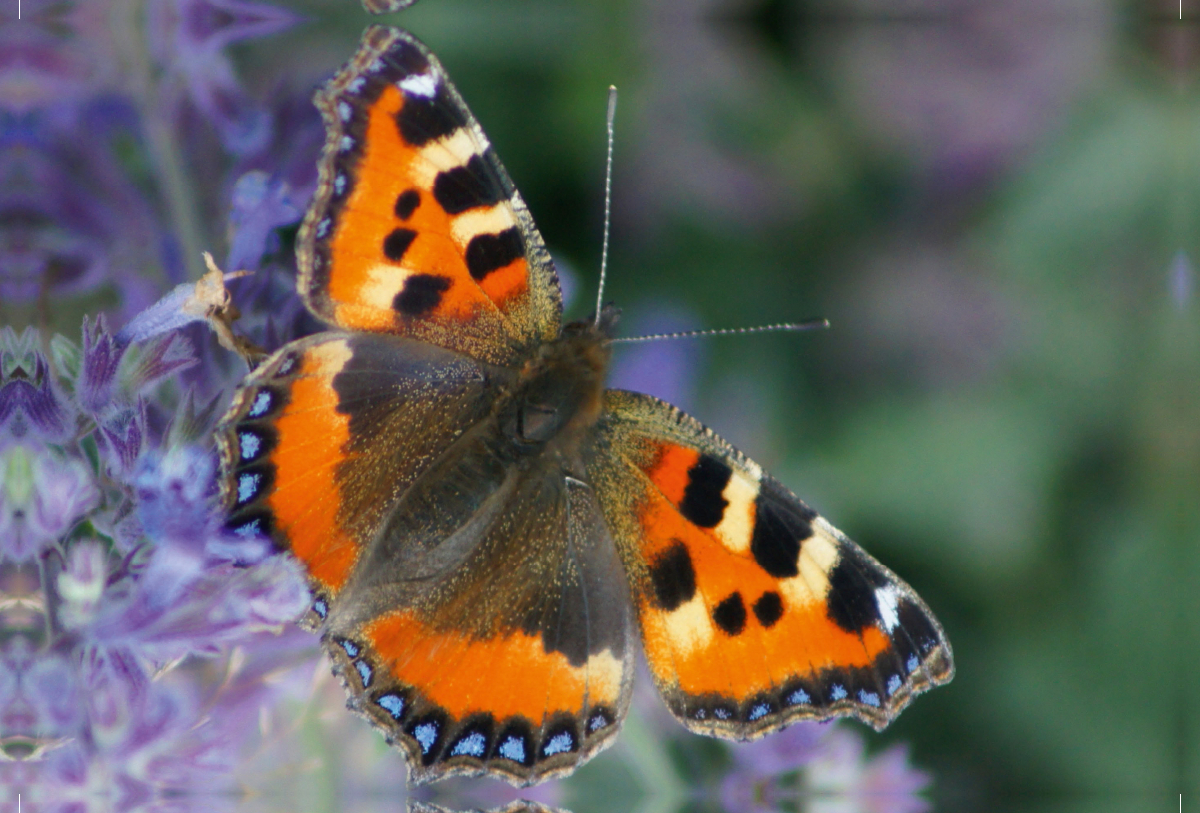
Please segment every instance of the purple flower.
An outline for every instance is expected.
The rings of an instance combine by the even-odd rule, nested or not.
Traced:
[[[124,354],[101,320],[87,321],[82,350],[61,335],[50,340],[54,364],[39,353],[37,336],[4,334],[0,347],[7,411],[0,436],[0,598],[17,598],[19,610],[0,614],[0,743],[21,743],[17,762],[0,760],[0,787],[17,788],[35,810],[68,810],[79,799],[117,809],[181,809],[169,800],[234,789],[234,769],[242,749],[257,736],[258,710],[275,695],[264,660],[240,676],[235,690],[214,696],[206,689],[204,661],[231,657],[236,646],[252,658],[255,645],[272,652],[274,635],[302,612],[310,601],[301,568],[294,560],[275,554],[266,540],[229,538],[222,529],[213,453],[188,443],[210,431],[215,402],[200,408],[191,392],[176,407],[160,402],[158,385],[194,363],[189,344],[173,333],[155,336]],[[36,429],[48,407],[81,435],[51,447]],[[156,431],[151,415],[168,416],[162,431]]]
[[[804,782],[807,792],[817,795],[840,798],[865,813],[921,813],[930,809],[930,803],[919,794],[931,781],[929,775],[908,765],[907,747],[901,744],[893,747],[872,758],[865,758],[863,740],[860,735],[846,728],[837,728],[828,738],[824,747],[807,767]]]
[[[66,412],[57,394],[47,361],[41,354],[35,352],[30,360],[22,360],[18,355],[13,362],[13,370],[0,378],[0,428],[5,428],[12,438],[24,437],[31,432],[43,440],[56,441],[64,439],[71,426]],[[0,337],[0,355],[5,356],[6,368],[12,356],[4,352],[3,347],[15,335],[8,331]]]
[[[720,792],[722,806],[730,813],[805,809],[804,800],[819,799],[836,807],[868,813],[919,813],[929,809],[929,802],[919,794],[929,783],[929,776],[909,766],[906,747],[896,746],[871,759],[864,758],[863,738],[857,732],[845,727],[815,723],[800,723],[754,743],[732,748],[736,767],[722,781]]]
[[[128,475],[132,470],[142,450],[147,430],[145,401],[140,400],[135,407],[126,407],[105,420],[96,436],[96,441],[108,465],[110,474]]]
[[[292,12],[262,3],[239,0],[175,0],[151,5],[150,29],[157,34],[151,39],[158,47],[156,56],[169,75],[181,79],[188,97],[209,124],[215,128],[227,150],[235,154],[246,154],[262,147],[272,136],[269,114],[246,95],[235,75],[231,62],[223,52],[229,44],[245,39],[262,37],[284,31],[301,19]]]
[[[53,544],[83,516],[97,506],[100,494],[86,465],[77,460],[63,459],[43,447],[31,447],[19,444],[11,446],[0,455],[0,472],[4,473],[0,487],[0,556],[20,562],[33,558],[46,546]]]
[[[91,324],[85,315],[83,325],[83,363],[77,387],[77,392],[80,404],[88,413],[96,414],[110,405],[115,385],[117,369],[125,350],[108,334],[103,314]]]
[[[167,335],[160,336],[138,348],[133,362],[124,376],[126,386],[133,392],[144,392],[162,379],[191,367],[198,361],[193,354],[191,344],[182,336],[173,332]]]
[[[257,267],[262,256],[270,250],[277,248],[278,242],[275,232],[278,227],[299,222],[312,191],[296,192],[287,181],[280,178],[273,179],[265,172],[254,170],[240,176],[234,187],[229,218],[232,235],[226,267],[231,270]]]

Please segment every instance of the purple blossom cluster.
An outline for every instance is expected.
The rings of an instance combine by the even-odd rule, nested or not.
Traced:
[[[28,810],[153,809],[171,798],[230,789],[232,769],[253,732],[245,716],[267,700],[272,690],[262,676],[278,667],[278,645],[255,646],[296,617],[308,603],[307,592],[298,564],[272,552],[262,540],[232,539],[224,533],[216,503],[216,463],[207,440],[215,401],[200,406],[190,392],[178,394],[179,373],[198,362],[185,339],[173,331],[130,346],[111,336],[101,317],[84,322],[82,346],[60,335],[44,340],[34,329],[0,333],[0,659],[0,801],[15,804],[18,792]],[[214,661],[224,661],[218,689],[207,683]],[[154,417],[170,411],[157,431]]]
[[[138,13],[121,1],[60,2],[25,0],[19,22],[2,10],[0,30],[0,317],[16,325],[51,324],[62,332],[77,328],[64,318],[98,300],[121,323],[157,299],[164,285],[199,276],[201,251],[213,241],[203,213],[227,208],[234,186],[233,256],[254,261],[272,246],[263,223],[293,222],[315,180],[314,152],[303,144],[305,135],[320,134],[309,105],[296,121],[297,97],[283,94],[276,109],[255,100],[243,89],[226,50],[231,44],[280,32],[300,21],[292,11],[252,0],[152,0]],[[302,147],[299,165],[279,143],[286,136]]]
[[[314,643],[288,624],[308,602],[299,567],[258,540],[231,539],[222,531],[211,429],[238,370],[202,331],[171,315],[172,302],[148,308],[171,284],[195,277],[207,235],[198,212],[218,206],[232,211],[229,234],[239,262],[252,267],[278,245],[272,228],[297,220],[315,179],[316,117],[286,98],[276,110],[245,93],[226,51],[228,44],[281,31],[299,19],[277,6],[241,0],[153,0],[136,13],[120,0],[66,3],[25,0],[20,21],[5,17],[0,29],[0,806],[31,811],[210,809],[237,784],[234,767],[258,742],[260,712],[293,688],[279,673],[311,665]],[[261,300],[282,298],[271,274],[245,290]],[[283,125],[290,127],[297,152],[280,152]],[[290,311],[272,307],[277,322]]]

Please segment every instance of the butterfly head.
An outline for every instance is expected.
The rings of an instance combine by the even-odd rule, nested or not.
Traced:
[[[621,311],[607,305],[597,317],[566,324],[558,339],[544,344],[522,369],[517,386],[501,408],[501,423],[507,436],[521,449],[534,450],[552,442],[569,449],[576,448],[580,440],[595,423],[601,414],[603,393],[611,355],[610,340]]]

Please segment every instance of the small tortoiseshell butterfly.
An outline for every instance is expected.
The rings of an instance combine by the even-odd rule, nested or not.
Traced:
[[[248,376],[223,421],[220,434],[231,529],[267,535],[306,567],[315,601],[301,623],[318,630],[350,697],[349,704],[405,750],[415,783],[457,774],[490,774],[522,785],[568,773],[613,741],[627,707],[639,634],[657,688],[675,717],[694,732],[735,739],[756,738],[798,720],[851,715],[881,730],[918,694],[953,677],[951,647],[928,608],[909,587],[735,449],[686,414],[650,396],[604,388],[617,309],[565,326],[555,269],[524,203],[438,61],[408,32],[372,26],[351,62],[316,96],[328,130],[317,193],[299,236],[300,293],[310,310],[333,329],[283,346]]]

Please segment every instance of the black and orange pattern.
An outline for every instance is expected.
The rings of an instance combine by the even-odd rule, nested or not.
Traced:
[[[222,424],[220,436],[231,531],[268,536],[305,566],[315,600],[303,623],[318,631],[355,708],[405,752],[415,782],[459,774],[488,774],[522,785],[567,773],[611,743],[628,708],[638,625],[651,672],[671,711],[691,730],[738,740],[770,733],[795,720],[850,715],[882,729],[918,694],[953,677],[952,653],[939,624],[911,589],[755,465],[688,416],[651,397],[604,389],[617,310],[563,326],[556,273],[520,197],[436,59],[408,33],[376,26],[367,31],[360,51],[317,97],[328,131],[317,194],[300,233],[299,286],[307,306],[333,329],[286,345],[246,378]]]

